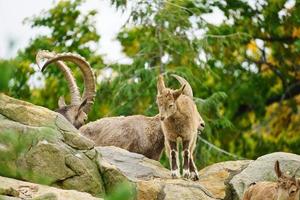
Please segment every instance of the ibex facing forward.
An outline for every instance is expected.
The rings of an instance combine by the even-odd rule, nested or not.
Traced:
[[[190,178],[193,180],[198,180],[199,178],[196,166],[195,165],[193,157],[193,153],[196,145],[197,135],[198,129],[203,130],[205,124],[198,111],[193,99],[193,93],[191,87],[187,81],[181,77],[173,75],[181,84],[181,89],[174,90],[165,87],[163,77],[161,74],[158,78],[157,87],[158,91],[157,100],[162,127],[165,138],[165,143],[166,153],[170,160],[170,165],[173,178],[180,176],[179,167],[177,145],[177,139],[181,137],[183,149],[182,155],[183,159],[183,177]]]

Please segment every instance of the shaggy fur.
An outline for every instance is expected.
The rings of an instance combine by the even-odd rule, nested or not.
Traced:
[[[95,142],[96,146],[116,146],[128,150],[128,151],[138,153],[144,155],[150,159],[159,160],[162,151],[164,147],[164,135],[163,135],[158,115],[154,117],[148,117],[141,115],[133,115],[135,116],[119,117],[111,117],[103,118],[94,122],[91,122],[83,126],[79,129],[82,134]]]
[[[183,173],[184,177],[189,178],[193,180],[198,180],[199,178],[196,166],[195,165],[193,157],[193,153],[196,145],[197,135],[198,129],[203,130],[204,126],[204,122],[199,113],[193,99],[191,88],[187,81],[181,77],[173,75],[181,84],[181,88],[177,90],[173,90],[165,87],[162,74],[158,77],[157,87],[158,89],[157,102],[159,109],[162,128],[165,136],[165,143],[166,153],[170,159],[170,165],[172,172],[172,177],[180,177],[179,169],[178,154],[177,141],[179,137],[182,141],[183,150],[182,154],[183,160]]]
[[[278,160],[277,162],[276,160],[275,167],[275,171],[278,178],[277,182],[260,182],[252,184],[246,191],[244,194],[243,200],[299,200],[299,189],[300,187],[299,180],[296,179],[295,176],[291,177],[283,174],[280,169]]]

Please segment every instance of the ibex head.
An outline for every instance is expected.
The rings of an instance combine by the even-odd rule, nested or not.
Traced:
[[[278,179],[277,180],[277,191],[278,195],[277,196],[277,200],[299,200],[299,198],[300,190],[299,192],[300,186],[300,181],[296,179],[295,174],[296,176],[297,169],[293,176],[290,176],[282,173],[282,172],[279,165],[279,161],[277,161],[276,160],[274,169]]]
[[[90,66],[88,62],[82,57],[76,54],[68,53],[57,54],[53,52],[43,51],[39,51],[36,57],[37,64],[42,68],[43,72],[50,63],[56,63],[59,68],[63,73],[67,81],[71,96],[71,102],[69,106],[65,102],[64,97],[60,97],[58,102],[59,108],[55,111],[61,114],[70,122],[77,128],[79,128],[84,125],[87,118],[87,114],[89,111],[91,106],[94,102],[95,90],[95,82],[94,75]],[[84,78],[84,90],[83,95],[81,98],[79,90],[74,77],[72,73],[69,68],[63,61],[69,61],[74,63],[78,65],[83,74]]]
[[[71,123],[78,129],[85,124],[85,123],[87,119],[87,115],[84,111],[83,109],[87,103],[87,99],[83,100],[80,105],[67,105],[63,97],[60,97],[58,102],[59,108],[55,110],[57,112],[61,114]]]
[[[186,85],[182,85],[179,89],[175,90],[170,89],[165,87],[164,80],[162,75],[161,75],[158,77],[157,88],[158,93],[157,98],[157,104],[159,109],[160,117],[160,118],[163,122],[163,120],[168,118],[174,114],[176,113],[177,109],[176,101],[183,92]]]

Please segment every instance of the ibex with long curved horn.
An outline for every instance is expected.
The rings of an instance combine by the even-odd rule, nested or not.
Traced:
[[[56,63],[59,68],[63,73],[67,81],[68,85],[71,95],[71,101],[70,105],[66,105],[64,98],[60,97],[58,102],[59,108],[55,111],[61,114],[77,128],[79,128],[84,124],[87,119],[87,114],[94,102],[95,92],[95,82],[94,75],[88,62],[82,57],[76,54],[70,53],[65,53],[59,54],[52,52],[42,50],[37,53],[36,60],[39,67],[44,71],[48,65],[52,63]],[[70,70],[63,61],[69,61],[74,63],[79,66],[84,78],[84,90],[82,98],[81,96],[74,77]]]
[[[95,142],[96,146],[116,146],[133,152],[142,154],[149,158],[158,160],[164,147],[164,138],[160,124],[159,116],[149,117],[141,115],[136,115],[125,117],[107,117],[87,124],[83,126],[86,116],[88,110],[85,99],[92,104],[94,96],[95,84],[94,77],[89,64],[81,57],[77,55],[68,53],[58,54],[46,51],[39,51],[36,58],[38,65],[42,68],[42,72],[51,63],[55,62],[66,78],[71,95],[71,105],[65,105],[63,97],[60,98],[59,103],[59,107],[56,111],[65,116],[73,125],[79,129],[81,133]],[[85,92],[82,99],[75,80],[75,79],[68,66],[62,61],[71,61],[77,64],[83,72],[85,83]]]
[[[195,165],[193,157],[193,153],[196,145],[197,135],[198,129],[203,130],[205,124],[198,111],[196,105],[193,100],[193,94],[192,89],[188,82],[183,78],[176,75],[171,75],[174,77],[181,83],[181,88],[176,90],[171,89],[166,87],[162,75],[158,76],[157,88],[158,92],[157,97],[157,103],[161,120],[161,124],[165,138],[165,145],[166,153],[169,158],[171,171],[174,178],[180,176],[179,167],[179,163],[177,145],[177,139],[181,137],[182,143],[183,171],[183,177],[190,178],[193,180],[198,180],[199,178],[196,166]]]

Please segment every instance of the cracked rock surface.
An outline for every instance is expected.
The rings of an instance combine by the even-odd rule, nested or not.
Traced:
[[[149,159],[142,155],[134,153],[115,147],[96,147],[97,151],[102,155],[98,162],[101,163],[100,169],[104,180],[105,188],[113,188],[117,182],[127,182],[135,187],[137,192],[137,200],[144,200],[154,199],[165,200],[176,200],[180,199],[193,200],[212,200],[216,198],[199,182],[195,182],[190,180],[178,179],[172,179],[170,175],[170,171],[164,168],[159,162]]]
[[[101,200],[101,198],[94,197],[90,194],[73,190],[65,190],[47,186],[17,180],[9,178],[4,177],[0,177],[0,199],[5,200],[20,200],[24,199],[43,200],[64,200],[68,199],[77,200]]]
[[[83,136],[61,115],[48,109],[9,97],[0,93],[0,175],[8,175],[13,178],[24,180],[37,183],[41,183],[65,189],[73,189],[84,192],[87,192],[97,196],[104,196],[104,189],[102,179],[96,163],[97,154],[94,148],[93,142]]]
[[[249,165],[249,163],[253,162],[250,160],[238,160],[236,161],[227,161],[213,164],[199,171],[200,179],[200,183],[212,193],[217,199],[232,200],[234,199],[234,195],[232,191],[232,189],[229,183],[234,176],[238,174]]]

